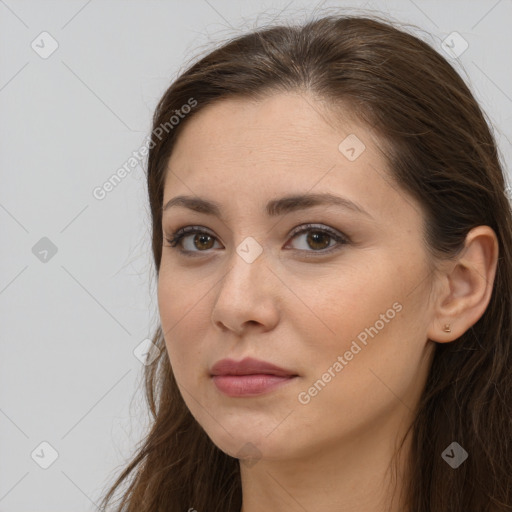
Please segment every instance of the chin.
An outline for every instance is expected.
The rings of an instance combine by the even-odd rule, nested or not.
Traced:
[[[252,426],[248,423],[244,426],[240,425],[235,430],[232,426],[224,424],[225,430],[219,425],[214,426],[212,430],[205,429],[206,433],[215,445],[222,451],[232,457],[246,461],[250,465],[263,458],[280,458],[286,454],[282,451],[285,447],[287,452],[290,448],[284,444],[284,440],[274,431],[269,437],[268,433],[272,431],[272,428],[259,428]]]

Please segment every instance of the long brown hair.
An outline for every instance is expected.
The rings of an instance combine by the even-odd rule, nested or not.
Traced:
[[[411,430],[413,439],[406,490],[407,512],[512,512],[512,219],[504,175],[494,135],[473,95],[453,67],[426,42],[378,16],[328,15],[300,24],[267,27],[230,40],[189,66],[168,88],[155,110],[148,160],[147,181],[152,221],[152,251],[158,276],[162,247],[162,204],[166,165],[179,132],[197,112],[221,99],[234,97],[259,98],[276,92],[303,91],[328,101],[332,106],[350,104],[361,120],[378,132],[397,185],[419,202],[425,215],[425,245],[433,260],[459,255],[469,229],[484,224],[493,228],[499,240],[499,256],[492,296],[486,311],[478,322],[452,343],[437,344],[429,376]],[[123,492],[115,511],[136,512],[181,512],[191,509],[214,512],[239,512],[242,501],[239,460],[224,453],[216,447],[190,413],[178,389],[159,326],[152,341],[160,350],[160,356],[145,368],[146,395],[152,418],[151,428],[132,459],[100,503],[104,511],[124,482],[130,484]],[[467,460],[455,471],[440,456],[454,440],[470,454]]]

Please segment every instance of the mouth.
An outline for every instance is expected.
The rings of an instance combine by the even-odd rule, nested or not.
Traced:
[[[284,377],[268,374],[253,374],[249,375],[222,375],[212,376],[212,379],[218,390],[227,395],[233,397],[238,397],[257,396],[272,391],[281,386],[297,378],[297,376],[290,376]]]
[[[238,397],[257,396],[274,390],[296,379],[299,376],[295,372],[282,368],[271,363],[251,358],[246,358],[238,362],[231,359],[224,359],[216,363],[210,371],[211,377],[218,390],[227,395],[233,397]]]

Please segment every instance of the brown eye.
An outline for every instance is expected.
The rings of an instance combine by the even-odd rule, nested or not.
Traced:
[[[302,245],[294,248],[303,252],[309,252],[330,253],[331,247],[342,245],[349,243],[349,239],[328,228],[320,228],[314,225],[309,224],[309,225],[302,226],[293,233],[292,234],[292,239],[296,239],[304,236]],[[330,243],[334,240],[334,244]]]
[[[320,250],[324,249],[328,247],[331,239],[332,239],[331,235],[325,233],[320,231],[310,231],[306,239],[309,247]]]
[[[214,239],[213,237],[207,234],[196,234],[193,239],[193,242],[192,242],[197,249],[206,250],[212,248],[213,243],[211,243]]]
[[[302,253],[307,257],[311,256],[311,253],[318,253],[318,257],[324,254],[328,254],[344,245],[350,243],[350,239],[342,234],[327,227],[319,227],[316,225],[309,224],[298,227],[291,233],[291,240],[298,239],[302,236],[305,236],[302,246],[293,248]],[[172,248],[179,246],[179,251],[186,256],[199,256],[203,253],[207,253],[214,249],[217,238],[199,226],[186,226],[173,233],[172,238],[166,238]]]
[[[171,247],[179,246],[181,252],[185,254],[205,252],[214,247],[212,244],[216,239],[214,236],[196,226],[188,226],[175,232],[172,237],[167,239]]]

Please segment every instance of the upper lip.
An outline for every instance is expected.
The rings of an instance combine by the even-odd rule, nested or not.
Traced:
[[[212,376],[219,375],[242,375],[265,374],[280,376],[294,376],[298,375],[292,371],[284,369],[268,362],[248,357],[240,361],[236,361],[232,359],[223,359],[214,364],[210,371]]]

